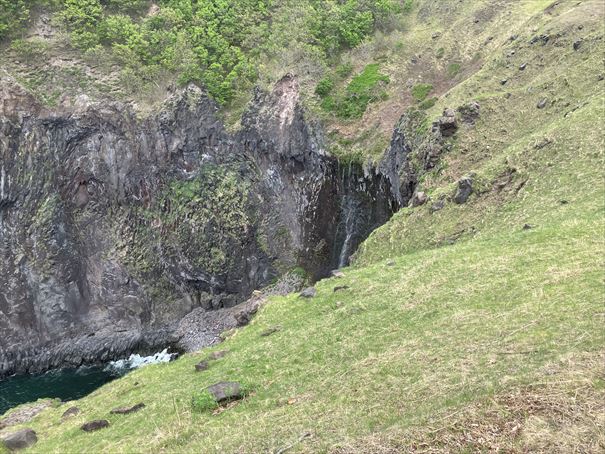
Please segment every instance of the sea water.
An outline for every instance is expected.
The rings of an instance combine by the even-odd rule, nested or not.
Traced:
[[[0,415],[4,414],[7,410],[21,404],[35,401],[41,398],[57,398],[65,401],[77,399],[87,395],[105,384],[128,373],[130,371],[151,364],[167,362],[173,359],[175,355],[165,350],[154,355],[144,356],[133,354],[128,358],[110,362],[101,366],[84,366],[74,369],[59,369],[36,375],[24,375],[14,376],[0,382]]]

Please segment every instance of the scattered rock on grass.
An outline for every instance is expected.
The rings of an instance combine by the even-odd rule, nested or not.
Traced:
[[[11,412],[12,413],[0,421],[0,430],[3,426],[4,428],[27,423],[40,413],[52,405],[52,400],[45,400],[43,401],[23,406]]]
[[[91,432],[99,430],[105,428],[109,427],[109,422],[106,420],[96,420],[86,423],[81,426],[81,430],[85,431],[86,432]]]
[[[208,361],[204,360],[195,365],[195,369],[197,372],[201,372],[206,370],[209,368],[209,364]]]
[[[444,110],[442,117],[440,118],[438,122],[441,133],[444,137],[450,137],[455,133],[458,128],[458,126],[456,118],[456,114],[454,110],[450,108]]]
[[[317,292],[317,290],[313,287],[309,287],[305,289],[299,294],[299,297],[306,298],[312,298],[316,296]]]
[[[253,316],[258,310],[258,304],[254,304],[245,306],[243,310],[239,312],[234,316],[236,320],[238,328],[249,324]]]
[[[545,98],[538,102],[537,107],[539,109],[543,109],[547,106],[548,100]]]
[[[431,206],[430,211],[433,213],[439,211],[443,209],[445,205],[445,201],[443,200],[438,200]]]
[[[281,326],[274,326],[276,327],[272,327],[264,331],[259,335],[262,337],[267,337],[277,332],[281,331]]]
[[[2,442],[7,449],[14,451],[27,448],[32,446],[38,441],[36,433],[32,429],[26,428],[13,433],[3,437]]]
[[[119,414],[124,415],[137,412],[146,407],[144,403],[140,403],[130,407],[122,407],[114,409],[109,412],[112,414]]]
[[[331,276],[337,278],[341,278],[345,277],[345,275],[342,271],[338,270],[332,270],[331,272]]]
[[[219,351],[216,351],[209,354],[208,358],[211,360],[215,360],[220,359],[227,355],[230,352],[227,350],[223,350]]]
[[[211,386],[206,389],[218,403],[222,403],[243,398],[244,394],[242,388],[240,384],[236,382],[221,382]]]
[[[467,124],[474,125],[476,121],[480,114],[480,104],[476,101],[472,101],[459,107],[458,110],[462,117],[462,121]]]
[[[424,205],[428,201],[428,197],[425,192],[420,191],[415,193],[414,194],[410,201],[410,206],[413,207],[418,207]]]
[[[81,410],[77,407],[74,406],[69,408],[62,414],[62,418],[67,418],[75,416],[81,413]]]
[[[519,70],[523,71],[524,70],[527,68],[527,63],[522,63],[524,64],[520,65]]]
[[[338,292],[344,290],[348,290],[350,287],[346,285],[341,285],[343,286],[338,286],[334,287],[333,291],[336,292]]]
[[[524,223],[523,230],[530,230],[534,228],[535,226],[531,224],[527,223],[525,225]]]
[[[395,265],[395,261],[393,260],[389,260],[386,262],[386,266],[387,266],[391,267]]]
[[[458,181],[458,188],[456,193],[454,197],[454,202],[457,204],[464,204],[469,198],[473,191],[472,185],[473,181],[471,177],[465,177]]]

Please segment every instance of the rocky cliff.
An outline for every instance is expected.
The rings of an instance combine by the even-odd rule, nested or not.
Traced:
[[[236,133],[228,133],[218,118],[216,105],[195,85],[172,94],[158,114],[139,120],[130,106],[114,102],[96,103],[81,97],[50,109],[39,104],[17,83],[5,75],[0,84],[0,376],[109,359],[137,350],[149,350],[174,341],[173,324],[195,308],[215,309],[234,305],[291,268],[301,266],[315,279],[346,263],[358,244],[410,197],[393,188],[385,172],[352,165],[342,166],[325,151],[320,127],[305,119],[296,78],[286,75],[269,94],[258,90]]]

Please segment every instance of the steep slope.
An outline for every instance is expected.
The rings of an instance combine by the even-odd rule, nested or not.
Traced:
[[[221,452],[453,452],[501,450],[516,452],[599,452],[605,448],[604,391],[603,275],[605,186],[603,176],[604,140],[603,1],[509,2],[457,2],[416,2],[407,32],[409,52],[420,54],[434,34],[429,21],[452,18],[436,38],[467,56],[485,43],[485,59],[443,89],[433,107],[408,111],[400,118],[385,157],[374,158],[389,178],[394,197],[404,204],[415,193],[414,205],[399,211],[364,243],[343,277],[319,281],[316,298],[304,299],[294,295],[273,299],[261,309],[249,327],[231,333],[218,349],[230,352],[199,374],[193,367],[211,351],[185,355],[174,363],[141,369],[75,403],[83,413],[65,422],[60,416],[71,403],[47,410],[29,424],[41,438],[32,452],[110,451]],[[212,411],[193,405],[208,385],[225,380],[242,382],[252,392],[243,400]],[[341,132],[375,118],[388,102],[371,105],[363,120],[334,124]],[[111,427],[94,433],[82,433],[79,425],[92,419],[108,419]],[[111,408],[145,402],[143,411],[127,416],[109,415]],[[457,127],[453,136],[447,128],[449,116],[441,117],[446,108],[454,109]],[[396,122],[410,101],[403,101],[391,122]],[[420,71],[418,81],[426,81],[430,74]],[[346,151],[356,156],[357,143]]]

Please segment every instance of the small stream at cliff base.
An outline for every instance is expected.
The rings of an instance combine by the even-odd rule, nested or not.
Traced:
[[[154,355],[144,357],[136,354],[131,355],[128,359],[117,360],[104,365],[96,366],[84,366],[72,369],[61,369],[53,370],[43,374],[35,375],[24,375],[14,376],[0,382],[0,416],[8,410],[16,406],[43,398],[57,398],[63,401],[73,400],[86,396],[105,384],[123,376],[132,370],[151,364],[167,362],[173,359],[174,355],[165,350]]]

